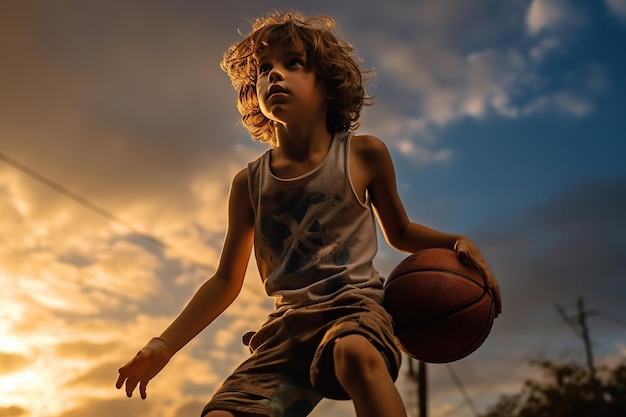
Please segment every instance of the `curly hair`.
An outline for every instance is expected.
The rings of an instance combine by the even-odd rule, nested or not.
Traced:
[[[256,19],[252,26],[252,32],[240,42],[230,46],[221,62],[221,67],[229,76],[233,86],[238,93],[237,107],[242,116],[242,122],[254,139],[269,143],[273,146],[277,145],[276,132],[273,123],[261,112],[256,91],[258,64],[258,56],[263,49],[272,45],[280,45],[291,44],[305,51],[307,64],[321,81],[326,94],[329,98],[326,124],[328,131],[333,132],[353,130],[358,128],[360,113],[364,105],[370,105],[372,98],[366,95],[363,84],[364,76],[372,71],[361,68],[361,60],[354,55],[353,47],[334,33],[335,22],[331,17],[323,16],[305,17],[296,10],[283,14],[276,12]]]

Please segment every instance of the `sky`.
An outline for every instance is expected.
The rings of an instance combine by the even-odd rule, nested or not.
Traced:
[[[267,148],[251,140],[239,121],[235,92],[218,64],[225,50],[249,31],[253,19],[274,10],[298,9],[309,15],[326,14],[336,19],[342,34],[376,76],[365,85],[376,103],[364,110],[359,133],[376,135],[386,142],[395,163],[399,192],[412,220],[440,230],[467,235],[477,243],[500,283],[504,308],[485,343],[473,354],[452,364],[428,365],[428,406],[431,417],[468,417],[488,409],[502,394],[519,392],[525,379],[539,376],[529,361],[538,358],[584,362],[583,343],[556,308],[575,316],[578,298],[584,301],[596,364],[607,367],[626,359],[626,153],[625,136],[626,56],[619,50],[626,39],[626,0],[559,0],[285,1],[243,0],[216,5],[208,1],[26,1],[0,2],[0,383],[0,417],[65,417],[86,416],[184,417],[197,415],[220,382],[247,354],[240,335],[257,327],[271,309],[252,261],[238,301],[173,358],[161,374],[150,383],[147,400],[129,399],[114,388],[118,368],[153,336],[159,335],[216,267],[226,224],[226,201],[232,176]],[[385,275],[406,255],[392,250],[380,235],[376,267]],[[323,401],[311,416],[354,417],[350,402]],[[407,375],[409,361],[406,357],[397,386],[413,416],[417,389]]]

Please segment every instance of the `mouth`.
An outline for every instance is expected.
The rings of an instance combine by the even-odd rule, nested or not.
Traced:
[[[267,95],[267,98],[269,98],[274,95],[277,94],[287,94],[288,92],[285,88],[277,84],[275,84],[270,87],[270,88]]]

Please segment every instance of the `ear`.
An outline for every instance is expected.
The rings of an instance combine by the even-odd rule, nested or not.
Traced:
[[[320,80],[321,86],[325,91],[325,97],[329,103],[334,102],[336,98],[336,91],[328,87],[326,83]]]

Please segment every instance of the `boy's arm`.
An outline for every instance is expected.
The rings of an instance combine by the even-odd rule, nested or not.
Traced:
[[[119,390],[126,383],[126,393],[129,398],[138,384],[142,399],[146,397],[146,385],[167,363],[171,357],[224,311],[234,300],[241,290],[250,255],[253,242],[254,219],[248,191],[247,169],[243,169],[235,176],[231,188],[228,207],[228,227],[218,267],[214,275],[199,288],[183,310],[159,338],[154,338],[133,358],[119,370],[119,377],[116,385]]]
[[[497,282],[490,269],[477,246],[469,239],[463,236],[441,232],[410,221],[397,191],[395,171],[391,157],[384,143],[377,138],[369,136],[364,138],[360,154],[361,163],[370,170],[371,179],[368,186],[368,190],[386,239],[390,245],[399,250],[410,253],[414,253],[427,248],[438,247],[446,248],[455,250],[462,261],[474,264],[482,273],[486,280],[487,285],[491,289],[496,307],[496,315],[501,313],[501,301]]]
[[[453,249],[457,241],[462,237],[458,235],[444,233],[410,221],[397,190],[395,171],[391,157],[384,143],[379,139],[372,136],[360,136],[356,155],[361,169],[368,172],[367,189],[374,207],[383,232],[388,243],[395,248],[403,252],[414,253],[427,248],[438,247]]]
[[[235,299],[241,290],[251,251],[253,239],[253,213],[248,192],[247,170],[244,169],[236,175],[233,181],[229,198],[228,219],[228,228],[217,270],[211,279],[206,282],[200,287],[184,309],[169,327],[160,336],[168,346],[172,355],[180,349],[222,313]]]

